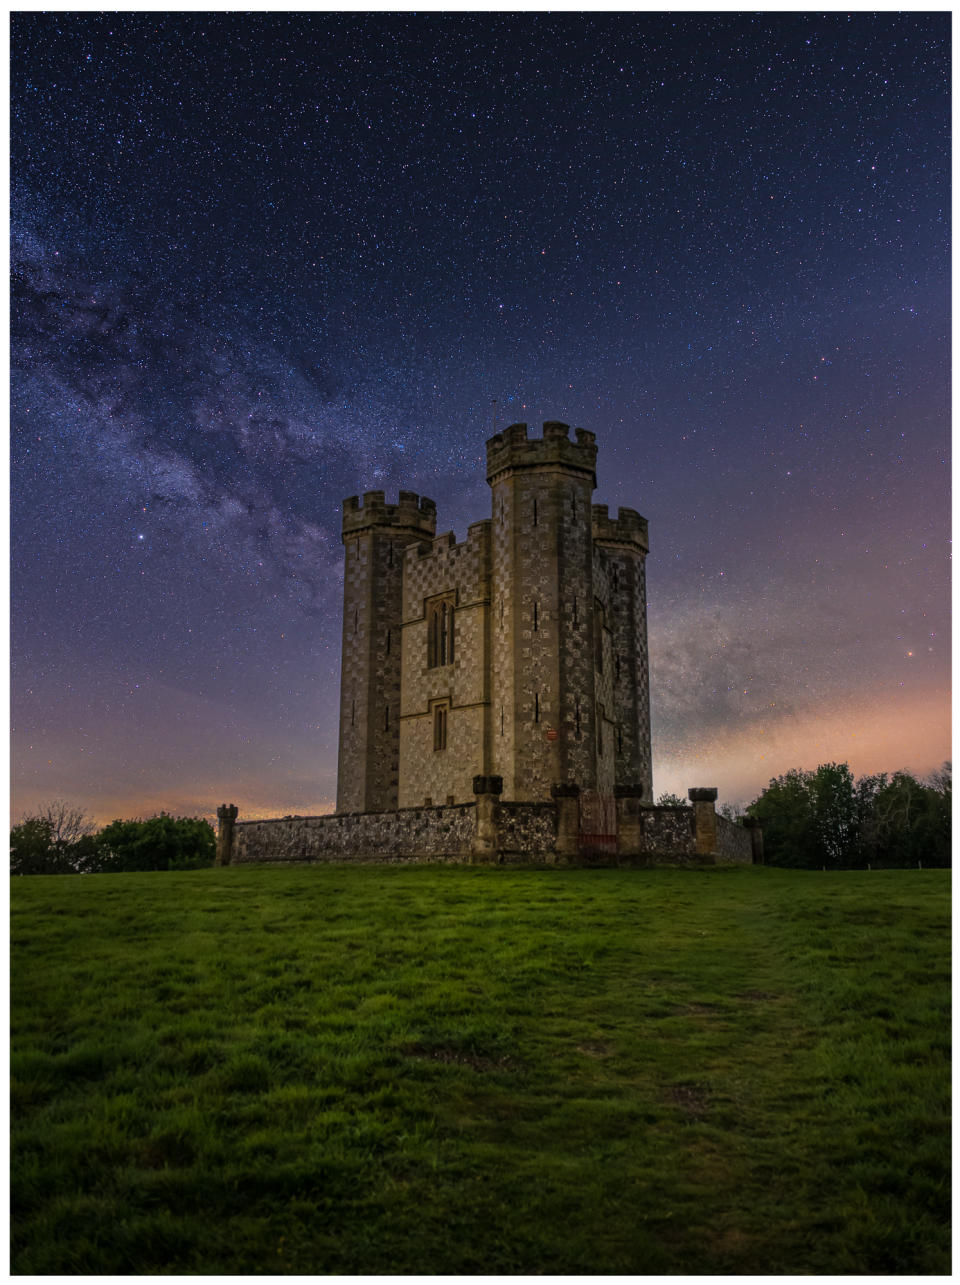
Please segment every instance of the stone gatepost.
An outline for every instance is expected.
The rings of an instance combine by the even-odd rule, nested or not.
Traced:
[[[642,834],[642,803],[645,792],[642,783],[634,783],[615,786],[617,837],[617,856],[636,856],[640,854]]]
[[[473,779],[473,791],[476,796],[476,804],[475,833],[472,846],[472,860],[477,863],[496,863],[498,859],[498,843],[497,812],[500,796],[503,790],[502,777],[477,775]]]
[[[702,787],[688,789],[688,797],[693,805],[694,814],[696,855],[715,858],[717,851],[717,819],[714,805],[718,796],[718,788]]]
[[[761,822],[758,817],[743,817],[742,824],[750,832],[752,856],[752,863],[760,865],[764,864],[763,836]]]
[[[234,823],[238,815],[238,809],[236,805],[224,805],[219,806],[217,810],[218,827],[216,845],[215,866],[222,866],[230,864],[233,845]]]
[[[551,786],[551,794],[556,803],[557,823],[556,851],[558,860],[576,861],[579,855],[580,839],[580,787],[573,783],[557,783]]]

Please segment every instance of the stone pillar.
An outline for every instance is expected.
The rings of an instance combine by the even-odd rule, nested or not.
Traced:
[[[710,787],[688,789],[688,797],[693,805],[695,826],[695,840],[697,856],[715,858],[717,851],[717,822],[715,804],[719,789]]]
[[[642,831],[642,802],[646,793],[644,785],[638,782],[615,786],[617,837],[617,856],[636,856],[640,854]]]
[[[473,791],[476,796],[475,834],[472,847],[472,858],[475,863],[497,863],[498,856],[497,809],[503,789],[502,777],[477,775],[473,779]]]
[[[230,864],[233,845],[234,823],[238,815],[238,809],[236,805],[224,805],[219,806],[217,810],[218,827],[216,845],[215,866],[222,866]]]
[[[557,815],[557,828],[556,849],[558,861],[576,861],[579,855],[580,839],[580,787],[573,783],[557,783],[551,786],[551,793],[556,803]]]
[[[742,823],[750,834],[753,864],[764,864],[763,836],[761,823],[758,817],[743,817]]]

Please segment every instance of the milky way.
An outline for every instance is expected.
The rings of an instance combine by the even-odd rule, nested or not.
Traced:
[[[326,810],[335,795],[342,498],[367,489],[414,489],[437,500],[441,531],[488,515],[484,439],[507,422],[562,419],[598,434],[598,502],[634,506],[648,517],[655,791],[718,783],[727,799],[751,799],[775,772],[837,758],[862,771],[934,768],[948,753],[949,14],[139,14],[20,13],[12,15],[12,389],[11,400],[13,813],[64,796],[98,816],[203,811],[229,798],[247,815]]]

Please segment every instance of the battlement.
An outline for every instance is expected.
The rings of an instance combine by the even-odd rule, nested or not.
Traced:
[[[608,505],[592,505],[592,532],[594,541],[604,544],[626,545],[641,549],[645,553],[649,551],[648,528],[647,520],[631,509],[620,507],[616,519],[610,519]]]
[[[469,552],[479,551],[485,552],[489,545],[492,523],[489,518],[469,525],[466,540],[457,543],[453,530],[434,537],[429,543],[424,541],[407,547],[405,557],[408,562],[446,553],[456,557]]]
[[[595,468],[597,452],[595,434],[581,428],[575,428],[575,442],[569,439],[569,425],[556,421],[548,421],[543,423],[543,437],[538,439],[528,439],[526,423],[513,424],[487,441],[487,479],[490,484],[507,470],[539,468],[557,468],[587,474],[596,486]]]
[[[408,491],[399,491],[398,504],[386,504],[384,491],[370,491],[363,494],[362,501],[356,496],[347,497],[342,503],[342,538],[373,528],[388,527],[417,538],[434,538],[436,527],[436,503],[432,500]]]

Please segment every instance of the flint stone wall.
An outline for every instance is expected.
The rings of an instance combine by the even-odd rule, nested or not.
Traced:
[[[644,806],[639,813],[639,843],[638,854],[647,864],[701,865],[708,861],[717,864],[751,864],[754,859],[750,831],[716,813],[716,848],[712,857],[697,852],[695,810],[691,807],[670,807]]]
[[[639,812],[639,854],[651,860],[659,858],[672,864],[695,863],[702,860],[697,853],[694,809],[690,807],[662,806],[645,806]]]
[[[235,823],[232,864],[301,863],[325,862],[448,861],[462,862],[469,860],[475,829],[475,803],[405,809],[391,812],[312,816]]]
[[[232,850],[225,859],[231,864],[273,864],[419,862],[467,863],[476,860],[490,861],[492,853],[477,853],[477,803],[467,803],[374,813],[354,813],[234,822],[235,809],[221,808],[220,827],[232,826]],[[697,851],[695,808],[643,805],[637,811],[637,846],[609,856],[609,865],[687,865],[751,863],[753,859],[751,831],[716,815],[716,849],[711,855]],[[493,810],[496,832],[494,861],[580,861],[574,850],[561,857],[558,844],[558,804],[569,799],[541,803],[499,802]]]
[[[498,804],[496,812],[498,851],[508,857],[512,854],[541,854],[549,859],[555,853],[557,829],[557,811],[555,803],[507,803]]]
[[[748,830],[718,813],[716,818],[717,834],[717,864],[753,863],[753,849],[751,836]]]

